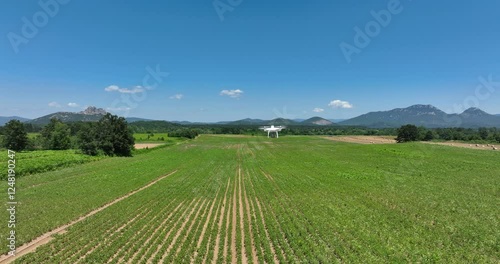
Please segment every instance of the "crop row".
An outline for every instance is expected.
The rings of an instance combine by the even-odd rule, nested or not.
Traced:
[[[111,159],[104,162],[99,176],[81,176],[90,181],[98,181],[116,194],[125,191],[123,186],[114,190],[111,183],[117,184],[121,181],[141,187],[167,170],[178,169],[176,173],[76,224],[37,251],[20,259],[20,263],[278,263],[392,262],[498,262],[498,209],[494,205],[498,202],[496,182],[500,171],[490,164],[499,157],[494,154],[425,146],[430,153],[416,153],[410,145],[369,145],[363,146],[304,137],[270,140],[259,138],[228,138],[207,136],[169,150],[157,150],[129,160]],[[421,171],[421,176],[401,170],[401,154],[422,157],[421,163],[412,163],[413,171]],[[459,169],[451,170],[458,161],[466,161],[475,158],[482,166],[478,175],[471,175],[468,165],[461,164]],[[65,177],[58,181],[67,188],[89,187],[79,177]],[[43,192],[50,190],[51,183],[39,179],[37,186],[28,185],[28,190]],[[95,205],[96,199],[86,201]],[[127,175],[120,179],[117,174]]]
[[[219,156],[220,164],[209,173],[203,168],[181,171],[169,178],[160,181],[154,185],[116,204],[70,228],[67,233],[58,236],[50,243],[41,247],[34,253],[19,259],[19,263],[75,263],[86,262],[109,263],[173,263],[184,262],[201,263],[210,262],[214,263],[227,262],[266,262],[271,263],[286,259],[283,252],[271,236],[281,233],[276,230],[268,231],[279,224],[268,225],[264,218],[266,207],[249,193],[253,192],[250,177],[240,165],[229,158],[226,150]],[[174,189],[169,189],[173,181],[177,183]],[[211,186],[214,181],[219,183],[215,189]]]

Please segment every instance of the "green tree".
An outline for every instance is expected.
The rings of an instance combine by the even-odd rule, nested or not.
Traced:
[[[100,148],[98,133],[97,124],[93,123],[88,123],[80,128],[80,130],[77,135],[78,139],[77,143],[79,147],[82,151],[85,154],[94,156],[99,154],[99,150]]]
[[[86,128],[82,129],[78,135],[78,143],[81,150],[85,153],[91,155],[96,155],[100,152],[110,156],[131,156],[134,145],[134,140],[132,132],[128,127],[128,125],[125,119],[108,113],[95,124],[89,124]]]
[[[434,139],[435,138],[434,133],[430,130],[428,130],[423,138],[424,141],[430,141]]]
[[[56,119],[51,119],[49,124],[45,126],[41,132],[41,135],[43,143],[43,147],[46,149],[55,150],[65,150],[71,148],[71,140],[70,136],[71,132],[69,127],[67,125]]]
[[[409,142],[413,141],[417,141],[419,137],[419,130],[415,125],[411,125],[409,124],[403,126],[398,129],[396,141],[399,143]]]
[[[481,127],[483,128],[479,128],[478,132],[480,137],[482,138],[480,139],[486,140],[488,138],[489,134],[489,132],[487,128]]]
[[[132,131],[128,128],[128,124],[125,119],[125,118],[112,115],[108,113],[98,122],[98,126],[101,137],[101,147],[104,152],[108,155],[127,156],[131,156],[132,149],[134,148],[134,140]]]
[[[5,126],[3,131],[4,135],[3,143],[6,148],[16,151],[20,151],[25,149],[28,145],[29,141],[28,140],[27,133],[23,124],[18,120],[10,120]]]

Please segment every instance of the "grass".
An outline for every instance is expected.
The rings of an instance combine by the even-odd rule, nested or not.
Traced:
[[[82,154],[79,150],[36,150],[34,151],[27,151],[17,152],[16,162],[18,163],[16,171],[16,176],[20,177],[23,176],[51,171],[72,166],[98,160],[105,158],[104,156],[90,156]],[[162,143],[162,147],[167,147],[186,141],[182,138],[165,138],[165,140],[159,141],[150,141],[136,142],[139,143]],[[7,171],[7,155],[0,155],[0,171],[2,172],[0,175],[0,180],[5,180],[7,175],[5,172]],[[149,149],[138,149],[133,151],[133,155],[136,155],[149,152]],[[30,138],[36,137],[37,133],[28,133]],[[0,152],[8,153],[6,148],[0,148]],[[167,134],[159,134],[158,135],[164,136]],[[139,134],[140,137],[143,134]]]
[[[497,164],[500,153],[417,143],[384,145],[365,145],[336,142],[316,137],[289,136],[272,139],[261,137],[231,137],[202,135],[198,139],[169,147],[154,149],[131,158],[112,158],[19,179],[18,200],[23,202],[19,209],[18,244],[26,242],[150,182],[160,176],[178,170],[175,174],[79,223],[34,253],[20,259],[19,263],[72,262],[85,255],[85,261],[101,263],[109,261],[131,260],[135,263],[160,261],[169,262],[190,262],[246,260],[293,262],[367,262],[371,263],[388,262],[499,263],[500,168]],[[6,225],[0,227],[0,239],[5,241]],[[0,217],[7,220],[7,211],[1,210]]]

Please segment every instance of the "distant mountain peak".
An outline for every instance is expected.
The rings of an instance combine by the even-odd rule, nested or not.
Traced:
[[[482,110],[476,107],[471,107],[467,109],[463,112],[476,112],[478,111],[483,112]]]
[[[309,119],[305,120],[300,123],[305,124],[324,125],[332,125],[333,123],[332,121],[316,116]]]
[[[413,105],[406,108],[411,109],[413,108],[416,109],[424,108],[437,109],[437,108],[432,105],[428,104],[427,105],[423,104],[415,104],[417,105]]]
[[[466,115],[479,116],[489,115],[489,114],[480,109],[475,107],[473,107],[466,109],[462,114],[462,115]]]
[[[83,111],[79,112],[79,114],[90,115],[104,115],[108,113],[102,108],[98,108],[94,106],[89,106],[88,108]]]
[[[406,113],[419,116],[421,115],[425,115],[440,116],[445,114],[443,111],[432,105],[416,104],[417,105],[413,105],[406,108],[398,108],[390,111],[394,111],[396,113]]]
[[[108,114],[104,109],[91,106],[83,111],[79,112],[57,112],[28,121],[33,124],[44,125],[49,123],[52,118],[57,119],[63,122],[78,122],[82,121],[87,122],[93,122],[97,121],[101,119],[103,115]]]
[[[410,110],[427,111],[441,111],[441,110],[434,106],[429,104],[428,105],[420,104],[416,104],[418,105],[413,105],[406,108],[402,108],[405,110]]]
[[[297,123],[292,120],[283,118],[275,118],[277,119],[270,120],[269,123],[271,125],[288,125],[295,124]]]

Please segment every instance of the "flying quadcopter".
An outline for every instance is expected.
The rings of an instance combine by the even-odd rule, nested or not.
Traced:
[[[280,130],[287,128],[284,126],[276,126],[272,125],[270,126],[265,126],[258,128],[265,131],[268,133],[268,138],[269,138],[271,133],[275,133],[277,139],[279,136],[278,132],[282,131]]]

